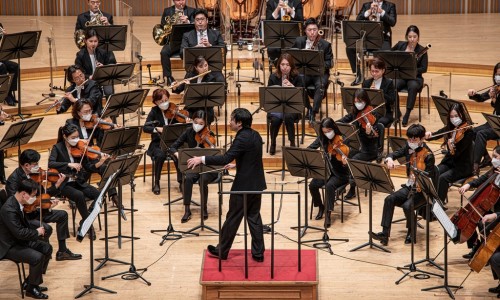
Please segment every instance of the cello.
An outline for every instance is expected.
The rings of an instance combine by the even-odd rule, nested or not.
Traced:
[[[500,221],[489,234],[487,240],[479,248],[472,259],[468,263],[469,267],[476,272],[479,273],[481,270],[487,263],[500,245]]]

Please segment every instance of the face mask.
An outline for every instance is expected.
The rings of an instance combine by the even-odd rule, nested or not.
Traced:
[[[355,105],[356,108],[360,111],[364,109],[365,107],[365,103],[363,102],[356,102]]]
[[[415,150],[419,147],[419,143],[417,142],[408,142],[409,147],[413,150]]]
[[[33,204],[36,200],[36,196],[32,197],[30,197],[27,201],[27,202],[29,205]]]
[[[332,131],[325,133],[325,136],[330,140],[334,138],[335,134],[335,133],[332,129]]]
[[[37,173],[39,172],[39,168],[41,167],[38,166],[33,166],[32,168],[31,166],[30,173]]]
[[[494,76],[496,84],[499,85],[500,85],[500,75],[495,75],[495,78]]]
[[[499,168],[500,166],[500,159],[496,158],[493,158],[492,160],[492,164],[494,168]]]
[[[460,126],[458,125],[462,124],[462,119],[460,117],[456,117],[454,118],[450,118],[451,123],[455,126]]]
[[[204,125],[197,124],[193,123],[193,128],[195,132],[197,132],[201,131],[204,127]]]
[[[164,111],[168,109],[169,107],[169,101],[161,103],[158,106],[160,109]]]
[[[92,117],[92,114],[83,114],[81,117],[83,121],[90,121]]]
[[[80,139],[79,138],[75,138],[73,139],[67,139],[67,142],[72,146],[76,146]]]

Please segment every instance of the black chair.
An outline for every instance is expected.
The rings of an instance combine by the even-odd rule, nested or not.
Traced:
[[[360,198],[358,197],[357,196],[358,202],[357,204],[345,199],[344,198],[346,191],[346,187],[350,184],[348,183],[345,184],[336,189],[335,194],[335,200],[333,201],[337,202],[340,201],[341,207],[341,223],[343,223],[344,217],[344,203],[354,206],[358,206],[359,212],[360,214],[361,212]],[[324,184],[322,188],[321,186],[322,194],[322,198],[325,199],[325,187]],[[311,200],[310,219],[312,219],[313,204]],[[325,201],[322,202],[325,203]]]
[[[302,117],[295,120],[294,121],[295,130],[296,144],[298,146],[300,141],[299,126],[299,122],[301,121]],[[266,123],[267,131],[267,138],[266,149],[266,153],[269,153],[270,137],[270,118],[268,113],[267,120],[267,125]],[[284,119],[282,119],[282,121],[281,126],[285,126],[284,121]],[[281,145],[284,146],[286,145]]]
[[[69,205],[71,210],[72,221],[73,227],[73,236],[76,237],[76,218],[77,210],[76,203],[72,200],[64,197],[63,202],[67,200],[68,200]],[[100,215],[99,213],[98,218],[99,230],[102,230],[101,219],[100,220]],[[86,201],[89,201],[89,199],[86,199]]]
[[[24,267],[24,263],[20,262],[11,259],[3,258],[5,259],[1,259],[0,261],[10,261],[16,264],[18,272],[19,283],[20,285],[20,290],[22,298],[23,299],[24,299],[24,295],[23,282],[25,282],[26,278],[25,268]],[[21,272],[22,270],[22,274]]]
[[[421,97],[421,93],[423,90],[425,88],[427,92],[427,102],[428,114],[430,114],[430,91],[429,86],[425,81],[422,87],[418,92],[418,96],[419,114],[419,122],[421,122],[421,110],[422,106]],[[402,90],[398,92],[408,93],[407,89],[402,89]],[[399,94],[398,95],[399,97]]]

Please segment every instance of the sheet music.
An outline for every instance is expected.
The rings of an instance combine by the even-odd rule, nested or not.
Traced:
[[[440,204],[439,205],[436,201],[433,203],[432,210],[433,214],[434,214],[451,239],[455,239],[457,236],[458,232],[455,226],[451,221],[443,209]]]

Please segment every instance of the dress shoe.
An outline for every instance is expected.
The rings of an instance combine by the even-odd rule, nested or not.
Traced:
[[[160,189],[159,182],[155,182],[155,184],[153,188],[153,192],[155,195],[159,195],[160,193]]]
[[[122,219],[126,221],[127,220],[125,212],[124,207],[122,204],[121,207],[119,210],[120,216],[121,214]],[[118,199],[117,195],[114,195],[110,197],[110,199],[114,205],[115,206],[118,208]]]
[[[500,293],[500,285],[496,286],[498,287],[490,288],[489,287],[488,292],[493,293],[498,293],[496,294]]]
[[[324,205],[320,205],[318,211],[317,216],[316,214],[315,220],[319,220],[323,218],[324,210],[325,209]]]
[[[351,86],[355,86],[361,84],[363,80],[361,73],[362,72],[358,72],[357,71],[356,76],[355,80],[351,83]]]
[[[408,126],[410,114],[411,114],[411,111],[406,111],[405,115],[403,117],[402,122],[402,126],[406,127],[407,126]]]
[[[5,103],[6,102],[8,106],[16,106],[17,101],[15,99],[12,95],[8,95],[5,99]]]
[[[293,141],[290,141],[290,147],[296,147],[295,140],[291,140]]]
[[[264,260],[264,255],[260,254],[261,255],[256,255],[252,254],[252,259],[256,261],[257,262],[263,262]]]
[[[48,291],[48,288],[44,286],[38,286],[38,288],[41,292],[45,292]],[[23,290],[26,290],[28,286],[28,282],[26,281],[24,281],[23,284]]]
[[[6,178],[5,177],[1,177],[0,179],[0,183],[4,185],[6,184]]]
[[[78,260],[82,258],[82,255],[80,254],[76,254],[72,253],[69,249],[64,250],[66,251],[58,251],[56,254],[56,261],[71,260]]]
[[[412,240],[411,233],[407,233],[405,240],[405,244],[411,244],[412,242]],[[414,243],[418,242],[417,241],[416,236],[415,239],[413,242]]]
[[[38,286],[34,286],[30,285],[26,288],[26,293],[24,294],[28,297],[29,297],[37,299],[46,299],[50,298],[46,294],[42,293]]]
[[[345,194],[344,200],[348,200],[353,199],[356,195],[356,191],[355,187],[351,187],[346,195]]]
[[[327,211],[326,215],[325,216],[325,226],[328,228],[332,227],[331,226],[331,211]]]
[[[276,145],[275,143],[271,143],[269,151],[270,156],[271,155],[275,155],[276,151]]]
[[[385,234],[382,232],[377,233],[371,232],[369,232],[369,233],[373,240],[374,239],[380,241],[382,245],[387,246],[388,244],[389,237]]]
[[[476,242],[471,249],[471,251],[469,253],[465,254],[462,256],[464,259],[468,259],[468,260],[472,259],[479,248],[481,244],[482,243]],[[500,289],[498,292],[494,292],[496,293],[500,293]]]
[[[208,245],[207,248],[208,253],[209,251],[209,256],[217,258],[219,258],[219,250],[218,248],[212,245]],[[220,257],[221,260],[226,260],[227,258],[227,256],[222,255],[222,257]]]
[[[208,219],[208,212],[207,208],[204,208],[203,213],[203,219],[206,220]]]
[[[192,214],[190,210],[189,210],[185,211],[185,212],[181,220],[181,223],[185,223],[189,221],[191,218]]]
[[[474,163],[473,166],[473,175],[475,176],[479,176],[480,172],[479,164],[478,163]]]

